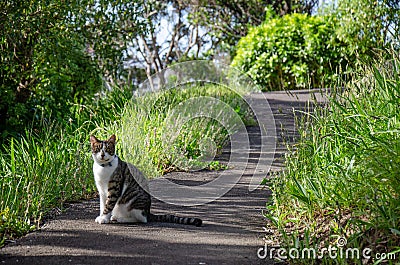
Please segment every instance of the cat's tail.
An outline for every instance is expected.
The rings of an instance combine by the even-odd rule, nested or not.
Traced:
[[[148,217],[148,220],[151,222],[157,222],[174,223],[188,225],[194,225],[198,227],[202,225],[202,220],[198,218],[183,217],[179,217],[174,215],[169,214],[159,215],[155,215],[150,213]]]

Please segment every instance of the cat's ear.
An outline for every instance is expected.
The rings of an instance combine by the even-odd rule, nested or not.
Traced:
[[[93,144],[99,141],[94,135],[91,135],[90,138],[90,143]]]
[[[116,142],[116,136],[113,134],[108,140],[108,142],[115,144]]]

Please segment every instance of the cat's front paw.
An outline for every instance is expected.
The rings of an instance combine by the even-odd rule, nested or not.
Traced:
[[[110,217],[106,215],[100,215],[102,216],[98,216],[95,220],[96,223],[101,224],[105,224],[110,222]]]
[[[112,215],[110,219],[110,222],[118,222],[118,218],[116,216]]]

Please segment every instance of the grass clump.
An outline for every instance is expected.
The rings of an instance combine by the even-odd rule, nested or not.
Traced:
[[[92,188],[90,174],[89,157],[81,141],[77,141],[78,136],[61,136],[61,139],[52,135],[56,128],[49,128],[48,133],[42,131],[43,135],[36,135],[32,132],[20,139],[11,139],[9,147],[9,154],[1,154],[0,159],[2,175],[0,186],[1,210],[1,233],[8,237],[21,234],[39,225],[46,208],[50,206],[59,206],[62,201],[73,200],[94,192]]]
[[[286,158],[286,169],[270,182],[273,193],[273,198],[268,207],[269,226],[273,227],[277,233],[270,238],[281,241],[285,247],[303,248],[313,246],[318,249],[331,245],[336,246],[338,238],[343,237],[347,239],[346,248],[371,249],[370,259],[362,259],[361,253],[359,258],[349,259],[339,256],[334,260],[327,255],[321,258],[323,263],[330,264],[378,263],[382,261],[377,259],[376,253],[392,253],[391,257],[399,259],[400,242],[400,77],[400,61],[396,56],[392,61],[372,67],[366,68],[359,78],[352,80],[343,92],[334,93],[328,106],[320,108],[299,122],[300,141],[292,147]],[[291,262],[309,264],[309,259],[304,260],[298,259]]]
[[[236,126],[242,121],[246,124],[251,124],[253,120],[251,112],[243,99],[228,88],[216,85],[187,85],[189,86],[175,88],[134,98],[130,104],[126,105],[124,113],[118,123],[108,126],[104,132],[104,137],[113,132],[119,137],[119,154],[128,161],[136,165],[151,178],[156,177],[171,171],[180,170],[191,170],[224,168],[224,165],[220,165],[213,161],[214,157],[219,154],[229,139],[229,135],[235,132]]]
[[[88,154],[83,141],[86,136],[82,134],[83,130],[79,130],[72,134],[66,135],[58,125],[49,124],[47,129],[37,133],[33,131],[27,131],[25,136],[18,139],[12,138],[7,147],[9,152],[0,154],[1,173],[0,186],[0,239],[2,244],[4,239],[19,236],[39,226],[44,215],[54,207],[61,207],[62,203],[69,200],[75,200],[94,193]]]

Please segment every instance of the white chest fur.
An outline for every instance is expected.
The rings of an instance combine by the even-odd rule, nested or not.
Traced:
[[[118,163],[118,157],[115,157],[111,162],[111,166],[107,164],[103,166],[95,161],[93,164],[93,172],[96,184],[97,187],[100,194],[107,194],[108,188],[108,184],[110,180],[110,178],[117,167]]]

